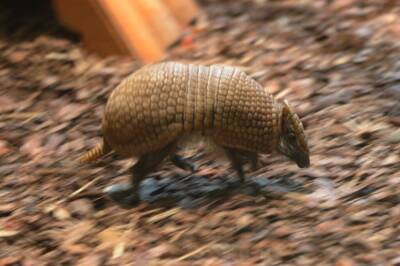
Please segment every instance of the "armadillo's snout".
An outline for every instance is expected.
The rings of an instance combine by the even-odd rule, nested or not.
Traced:
[[[310,165],[310,159],[308,153],[307,155],[303,154],[299,156],[296,156],[295,160],[297,165],[299,166],[297,167],[304,168],[308,168]]]
[[[298,146],[296,141],[292,140],[293,141],[289,141],[284,137],[282,137],[282,141],[280,143],[278,147],[278,151],[286,156],[296,163],[298,167],[302,168],[306,168],[310,166],[310,160],[308,151],[306,151],[302,149]]]

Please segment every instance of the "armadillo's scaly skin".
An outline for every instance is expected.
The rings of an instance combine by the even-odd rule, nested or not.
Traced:
[[[157,150],[191,132],[199,132],[212,137],[218,145],[264,153],[273,150],[278,140],[280,125],[280,106],[268,92],[264,90],[262,86],[242,71],[236,68],[224,66],[202,66],[172,62],[150,65],[138,70],[121,83],[112,93],[106,106],[102,125],[104,139],[113,150],[122,156],[139,156],[148,152]]]

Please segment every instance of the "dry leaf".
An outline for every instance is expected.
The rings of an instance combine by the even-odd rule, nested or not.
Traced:
[[[60,207],[56,207],[53,212],[53,216],[57,219],[61,220],[65,220],[71,218],[71,216],[69,212],[64,208]]]
[[[15,236],[19,234],[19,231],[9,230],[0,230],[0,238],[7,238]]]
[[[115,259],[120,257],[124,254],[125,248],[125,243],[123,242],[119,242],[114,248],[113,252],[112,259]]]
[[[100,232],[97,236],[99,240],[100,240],[102,244],[100,249],[105,249],[112,248],[114,249],[123,239],[123,232],[116,228],[110,227]]]

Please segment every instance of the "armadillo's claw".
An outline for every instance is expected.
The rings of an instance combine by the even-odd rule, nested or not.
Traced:
[[[190,162],[186,159],[180,156],[180,155],[174,154],[176,155],[171,156],[171,162],[176,166],[184,170],[187,170],[193,172],[197,171],[197,166],[194,164]]]
[[[132,185],[128,183],[119,183],[121,184],[117,184],[109,186],[104,189],[104,191],[108,196],[109,197],[121,207],[127,209],[129,209],[135,207],[140,201],[140,200]]]

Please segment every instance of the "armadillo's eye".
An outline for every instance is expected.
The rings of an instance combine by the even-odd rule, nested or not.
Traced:
[[[290,143],[292,143],[296,142],[296,135],[293,133],[289,133],[291,134],[288,134],[287,138]]]

